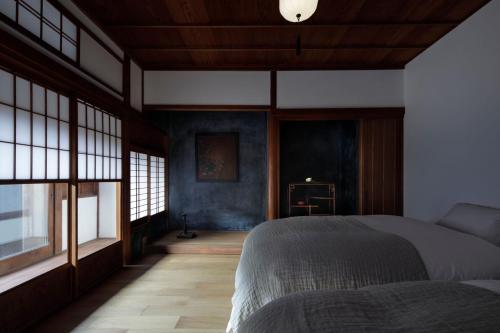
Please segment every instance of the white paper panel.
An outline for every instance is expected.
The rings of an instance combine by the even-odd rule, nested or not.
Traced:
[[[57,179],[58,177],[58,151],[54,149],[47,149],[47,178],[50,179]]]
[[[12,144],[4,143],[0,142],[0,156],[3,158],[0,158],[0,179],[4,179],[9,180],[13,179],[14,173],[14,165],[13,167],[14,159],[14,145]]]
[[[63,27],[62,29],[63,33],[67,35],[67,36],[75,41],[77,40],[77,27],[69,20],[63,15]]]
[[[104,171],[103,175],[103,179],[109,179],[110,175],[110,169],[109,171],[110,164],[109,159],[108,157],[104,157],[103,162]]]
[[[96,130],[101,131],[102,131],[102,119],[103,115],[101,111],[97,110],[96,111]]]
[[[38,13],[42,12],[41,11],[41,0],[21,0],[30,6],[32,8]]]
[[[117,159],[117,177],[115,178],[120,179],[122,178],[122,159]]]
[[[16,145],[16,179],[30,179],[31,157],[31,148],[28,146]]]
[[[47,147],[52,148],[58,148],[58,123],[55,119],[47,118]]]
[[[31,122],[30,113],[22,110],[18,109],[16,113],[16,142],[24,144],[31,144],[30,140],[31,132]]]
[[[46,159],[45,148],[41,148],[35,147],[33,149],[33,179],[45,179],[45,169],[46,165],[45,160]]]
[[[103,131],[104,133],[108,133],[109,135],[109,117],[110,119],[109,115],[105,114],[103,114]]]
[[[60,128],[59,131],[59,147],[60,149],[69,150],[69,124],[61,121],[59,123]]]
[[[59,166],[60,164],[59,171],[60,173],[59,178],[62,179],[68,179],[69,177],[69,171],[70,165],[69,156],[69,152],[65,151],[59,151]]]
[[[110,156],[112,157],[116,157],[116,141],[115,137],[111,137],[110,140]]]
[[[56,9],[51,3],[46,0],[43,0],[43,14],[44,18],[54,25],[58,28],[60,29],[60,19],[61,19],[59,10]]]
[[[104,143],[103,147],[104,147],[103,151],[103,155],[105,156],[109,156],[110,155],[109,138],[110,138],[109,135],[105,134],[104,137]]]
[[[34,114],[33,115],[33,145],[38,146],[45,147],[45,117],[40,115]]]
[[[33,111],[37,113],[44,114],[45,114],[45,88],[42,87],[36,84],[32,84],[33,94]]]
[[[111,164],[110,167],[111,171],[110,169],[110,178],[112,179],[116,179],[116,159],[110,159]]]
[[[112,135],[116,135],[116,118],[112,117],[110,117],[110,134]]]
[[[103,144],[102,133],[96,132],[96,154],[98,155],[102,155],[103,151]]]
[[[78,127],[78,152],[81,153],[85,153],[86,151],[86,145],[87,141],[86,140],[86,131],[84,128],[80,127]]]
[[[14,99],[13,101],[14,95],[14,80],[13,75],[7,72],[0,69],[0,87],[1,85],[0,94],[0,102],[7,103],[5,104],[13,105]]]
[[[0,12],[2,13],[8,17],[13,20],[15,20],[16,10],[16,5],[14,0],[4,0],[0,1]]]
[[[50,26],[44,23],[42,29],[42,39],[57,50],[60,50],[60,34],[56,31]]]
[[[117,123],[116,126],[117,132],[116,130],[116,135],[119,137],[121,137],[122,133],[121,132],[121,121],[120,119],[116,119]]]
[[[32,33],[39,37],[40,37],[40,19],[35,16],[32,14],[22,6],[19,6],[18,19],[19,24],[25,28]]]
[[[14,112],[12,107],[7,106],[0,104],[0,141],[4,141],[13,142],[14,136]]]
[[[76,61],[77,57],[77,49],[75,45],[70,42],[65,38],[62,38],[62,48],[61,50],[63,54],[67,56],[71,59]]]
[[[117,139],[117,157],[120,158],[122,157],[122,150],[121,139]]]
[[[84,104],[79,102],[78,105],[78,125],[86,127],[86,113],[85,106]]]
[[[96,156],[96,179],[102,179],[103,175],[103,158],[100,156]]]
[[[95,152],[95,143],[94,138],[95,132],[92,130],[87,130],[87,153],[90,154],[94,154]]]
[[[65,96],[61,95],[59,95],[59,116],[60,120],[63,120],[69,122],[69,98]]]
[[[86,155],[84,154],[78,154],[78,178],[81,179],[86,179]]]
[[[56,93],[48,89],[47,90],[47,115],[52,116],[50,117],[58,118],[58,98]]]
[[[95,156],[91,155],[87,155],[87,162],[88,162],[87,166],[87,170],[88,174],[87,175],[88,179],[95,179]]]
[[[16,77],[16,106],[28,110],[30,110],[30,85],[29,81],[23,79],[18,77]]]
[[[94,117],[95,117],[94,113],[94,109],[91,107],[87,106],[87,128],[94,129],[94,125],[95,121]]]

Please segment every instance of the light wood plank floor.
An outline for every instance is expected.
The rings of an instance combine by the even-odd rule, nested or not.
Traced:
[[[234,276],[240,255],[172,254],[166,255],[156,254],[147,256],[140,263],[125,268],[103,284],[66,308],[52,316],[35,328],[35,332],[83,332],[90,333],[119,332],[136,333],[141,332],[160,333],[208,333],[225,332],[231,309],[231,297],[234,291]]]

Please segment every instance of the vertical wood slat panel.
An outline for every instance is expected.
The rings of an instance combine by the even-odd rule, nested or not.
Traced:
[[[361,175],[362,179],[361,204],[361,214],[367,215],[372,214],[379,214],[402,215],[402,141],[403,119],[366,119],[362,121],[361,132]]]

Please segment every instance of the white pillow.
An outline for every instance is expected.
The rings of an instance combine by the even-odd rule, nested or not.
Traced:
[[[464,203],[457,203],[437,224],[445,227],[466,233],[471,234],[486,240],[500,247],[500,209],[476,205]]]

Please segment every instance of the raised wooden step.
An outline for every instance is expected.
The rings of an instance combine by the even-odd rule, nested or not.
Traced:
[[[209,254],[232,255],[239,255],[241,254],[243,242],[248,233],[249,232],[231,231],[195,231],[198,237],[191,239],[178,239],[177,236],[180,231],[173,231],[168,234],[148,247],[148,253],[188,254]]]

